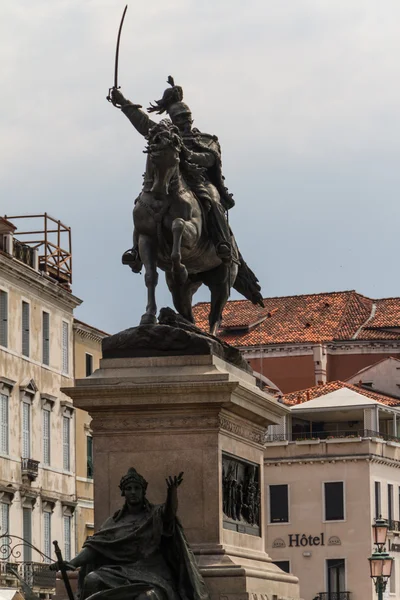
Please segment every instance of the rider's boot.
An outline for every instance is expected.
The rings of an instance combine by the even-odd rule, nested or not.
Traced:
[[[140,273],[143,265],[142,261],[141,261],[137,247],[133,247],[133,248],[126,251],[122,256],[122,263],[130,266],[131,270],[135,273]]]

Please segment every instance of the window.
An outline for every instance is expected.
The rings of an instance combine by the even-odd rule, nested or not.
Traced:
[[[375,519],[378,519],[381,515],[381,486],[380,482],[376,481],[375,484]],[[400,492],[400,487],[399,489],[399,494]]]
[[[8,454],[9,450],[9,400],[8,395],[0,394],[0,452],[4,454]]]
[[[63,521],[64,519],[64,559],[67,561],[71,560],[71,517],[69,516],[64,516]]]
[[[63,469],[69,472],[70,468],[70,418],[63,416]]]
[[[22,354],[27,357],[29,357],[30,351],[30,306],[28,302],[22,301]]]
[[[31,434],[30,436],[31,422],[31,408],[30,404],[26,402],[22,402],[22,458],[30,458],[30,447],[31,445],[30,440]]]
[[[331,521],[344,520],[344,487],[343,482],[324,482],[325,500],[325,521]]]
[[[87,478],[93,478],[93,441],[92,436],[87,436]]]
[[[288,496],[288,485],[269,485],[270,499],[270,523],[276,523],[280,522],[283,523],[289,523]]]
[[[283,560],[285,561],[273,561],[273,565],[274,564],[280,568],[283,571],[287,573],[290,573],[290,563],[291,562]]]
[[[0,506],[0,535],[3,535],[9,532],[9,504],[1,501]]]
[[[85,353],[86,371],[86,377],[90,376],[93,372],[93,357],[91,354],[87,353]]]
[[[62,327],[62,372],[68,375],[69,369],[69,324],[63,320]]]
[[[23,537],[28,543],[32,544],[32,508],[23,507]],[[23,558],[24,562],[32,562],[32,550],[30,546],[24,544],[23,549]]]
[[[327,571],[328,594],[329,598],[341,598],[343,592],[345,592],[345,559],[330,559],[326,561]]]
[[[46,555],[45,562],[51,562],[52,551],[51,540],[51,512],[43,512],[44,536],[44,554]]]
[[[6,291],[0,290],[0,345],[4,347],[8,347],[8,295]]]
[[[388,487],[388,520],[391,521],[393,520],[393,486],[392,484],[388,484],[387,489]]]
[[[50,364],[50,316],[48,312],[43,311],[42,316],[42,360],[43,364],[48,365]]]
[[[47,409],[42,409],[43,421],[43,429],[42,433],[43,445],[43,461],[44,465],[50,465],[50,445],[51,437],[50,420],[51,412]]]

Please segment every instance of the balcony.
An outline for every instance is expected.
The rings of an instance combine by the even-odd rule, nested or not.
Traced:
[[[344,592],[320,592],[316,597],[317,600],[350,600],[351,598],[351,592],[347,591],[342,591]]]
[[[28,585],[33,588],[37,588],[49,590],[55,589],[56,573],[55,571],[50,571],[49,564],[45,563],[29,562],[6,562],[0,561],[0,580],[6,581],[10,585],[14,584],[18,585],[16,574]]]
[[[395,436],[367,429],[349,429],[351,430],[328,431],[318,431],[287,434],[268,434],[266,437],[266,443],[276,442],[293,441],[320,440],[354,438],[380,438],[386,441],[394,441],[400,443],[400,438]]]
[[[34,460],[30,458],[21,458],[21,471],[22,477],[27,477],[31,481],[35,480],[38,475],[38,469],[39,461]]]
[[[389,531],[400,533],[400,522],[398,521],[393,520],[389,519],[388,522],[388,527]]]

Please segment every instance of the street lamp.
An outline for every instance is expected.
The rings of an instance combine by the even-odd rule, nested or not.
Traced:
[[[387,586],[387,582],[391,575],[393,562],[393,558],[385,551],[384,546],[386,542],[388,527],[387,521],[381,518],[377,519],[372,527],[373,531],[374,542],[377,547],[370,558],[368,559],[370,563],[370,576],[374,581],[376,591],[378,595],[378,600],[383,600],[383,594]]]

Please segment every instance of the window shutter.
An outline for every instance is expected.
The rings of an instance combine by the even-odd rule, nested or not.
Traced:
[[[49,562],[51,561],[51,512],[43,512],[44,522],[44,553],[46,556],[46,561]]]
[[[49,410],[45,409],[43,411],[43,463],[46,465],[50,465],[50,416],[51,414]]]
[[[1,512],[0,517],[0,526],[1,528],[0,535],[5,535],[3,534],[9,533],[9,504],[2,502],[0,505]]]
[[[0,345],[4,347],[8,347],[8,295],[6,291],[0,290]]]
[[[23,402],[22,405],[22,411],[23,413],[22,418],[23,448],[22,447],[23,453],[23,458],[30,458],[30,404]]]
[[[8,454],[9,450],[9,413],[9,397],[3,394],[0,394],[0,451],[5,454]]]
[[[50,324],[50,315],[46,312],[42,312],[42,342],[43,354],[42,358],[43,364],[48,365],[50,364],[50,355],[49,357],[50,349],[50,330],[49,332]]]
[[[23,537],[28,543],[32,543],[32,508],[23,508]],[[25,562],[30,562],[32,559],[32,550],[30,546],[24,545],[23,557]]]
[[[29,357],[30,349],[30,307],[28,303],[23,301],[22,304],[22,355]]]
[[[69,326],[67,322],[63,322],[62,325],[62,372],[68,375],[69,369]]]
[[[64,516],[64,559],[67,561],[71,560],[71,517],[67,516]]]
[[[70,419],[67,417],[63,417],[63,469],[69,471],[70,469]]]

